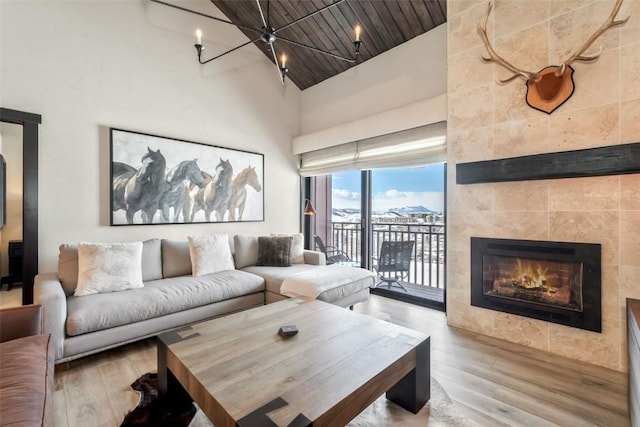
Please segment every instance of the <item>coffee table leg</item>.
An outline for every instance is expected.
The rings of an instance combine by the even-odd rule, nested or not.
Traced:
[[[190,402],[191,398],[167,366],[167,346],[162,340],[158,339],[157,342],[157,357],[158,379],[158,390],[160,396],[171,396],[172,399],[184,399]]]
[[[404,377],[386,393],[386,398],[415,414],[423,407],[430,398],[430,339],[428,338],[416,347],[416,367]]]

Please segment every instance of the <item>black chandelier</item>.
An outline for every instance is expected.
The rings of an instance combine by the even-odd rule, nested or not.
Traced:
[[[293,45],[311,50],[334,58],[354,64],[357,60],[360,54],[360,49],[362,42],[360,38],[361,32],[361,27],[357,24],[354,30],[355,34],[354,47],[354,55],[351,57],[346,57],[321,49],[289,39],[277,35],[278,32],[299,23],[304,20],[345,1],[346,0],[335,0],[334,2],[278,28],[273,28],[270,24],[270,0],[267,0],[266,17],[259,0],[255,0],[258,8],[263,25],[260,29],[256,29],[196,11],[192,10],[160,0],[150,0],[153,2],[194,14],[220,22],[233,25],[241,29],[256,33],[258,37],[220,54],[209,59],[203,60],[202,53],[205,48],[202,42],[202,33],[199,28],[196,32],[196,44],[194,45],[197,51],[198,60],[200,64],[205,64],[228,54],[250,44],[261,41],[268,45],[267,50],[271,51],[277,70],[280,79],[283,85],[288,71],[286,64],[286,55],[282,54],[280,63],[273,43],[279,40]]]

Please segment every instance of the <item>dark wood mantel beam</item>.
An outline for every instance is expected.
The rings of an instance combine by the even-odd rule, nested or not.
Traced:
[[[549,153],[511,158],[465,163],[456,164],[456,184],[466,184],[568,178],[613,175],[640,173],[640,142],[619,145],[562,152]]]

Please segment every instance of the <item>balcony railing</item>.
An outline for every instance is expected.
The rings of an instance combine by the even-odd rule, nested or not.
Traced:
[[[445,250],[445,225],[441,223],[433,224],[424,224],[372,223],[373,256],[377,258],[383,241],[415,241],[409,277],[401,280],[408,282],[436,288],[444,288]],[[331,230],[332,239],[330,244],[348,255],[352,260],[361,262],[361,224],[350,222],[333,222]]]

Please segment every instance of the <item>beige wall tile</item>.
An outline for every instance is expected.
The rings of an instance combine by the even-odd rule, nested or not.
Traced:
[[[640,266],[640,211],[620,211],[620,264],[624,266]]]
[[[564,111],[560,109],[550,117],[550,144],[562,147],[557,151],[566,151],[617,144],[619,136],[619,104],[615,103],[586,109]]]
[[[491,212],[483,212],[479,211],[471,212],[457,212],[455,211],[448,214],[448,223],[447,227],[448,237],[447,246],[448,250],[459,251],[470,253],[470,237],[487,237],[491,236],[492,230],[492,216]]]
[[[549,34],[547,21],[535,25],[524,28],[516,32],[499,37],[495,36],[496,40],[494,47],[497,53],[508,62],[518,68],[532,72],[536,72],[548,65],[549,46]],[[512,73],[507,70],[501,69],[497,76],[500,80],[512,76]]]
[[[448,251],[447,256],[447,291],[454,289],[464,291],[470,295],[470,253],[462,251]]]
[[[464,11],[469,8],[478,4],[477,0],[447,0],[447,14],[449,18]]]
[[[595,1],[585,6],[574,9],[560,16],[552,18],[550,22],[550,57],[553,64],[558,64],[564,61],[581,48],[589,38],[605,21],[611,12],[614,2]],[[600,48],[605,50],[619,47],[619,33],[615,28],[609,30],[600,36],[584,54],[586,55],[597,54]]]
[[[628,143],[640,141],[640,99],[634,99],[636,100],[622,102],[620,105],[620,143],[630,142]]]
[[[451,159],[449,164],[453,165],[457,163],[485,160],[492,158],[493,148],[493,134],[491,126],[486,126],[467,130],[457,131],[459,132],[451,131],[447,136],[447,148],[449,156]],[[455,167],[449,167],[450,170],[455,171]]]
[[[493,336],[509,341],[525,345],[542,350],[548,350],[549,332],[549,323],[525,317],[498,312],[493,315]]]
[[[482,2],[476,2],[473,6],[466,9],[448,19],[447,25],[448,35],[448,44],[447,49],[450,56],[470,48],[482,45],[482,41],[476,32],[476,25],[478,21],[486,16],[486,3]],[[490,38],[492,37],[493,15],[489,20],[487,27],[487,32]]]
[[[619,216],[618,212],[608,212],[604,211],[596,212],[581,212],[551,211],[549,214],[549,232],[550,240],[555,241],[560,241],[590,243],[600,243],[602,246],[602,262],[605,264],[619,264],[619,236],[620,236],[618,224]]]
[[[640,0],[625,0],[616,19],[624,19],[630,16],[633,16],[620,29],[620,39],[621,47],[631,43],[636,43],[640,38],[640,19],[637,18],[640,16]]]
[[[603,321],[603,333],[598,333],[554,324],[550,324],[549,337],[549,348],[551,352],[569,357],[573,359],[584,361],[612,369],[619,370],[620,350],[619,342],[620,322],[618,321],[604,318]]]
[[[549,146],[549,117],[535,112],[530,107],[521,105],[518,109],[522,110],[527,109],[522,115],[532,115],[530,119],[512,121],[496,124],[494,127],[493,142],[494,154],[496,158],[504,158],[543,153],[552,151]],[[515,100],[516,103],[520,103],[525,102],[524,98]]]
[[[451,185],[448,189],[448,212],[463,211],[488,211],[493,209],[493,198],[491,197],[493,184],[474,184],[470,185]]]
[[[493,82],[493,68],[488,65],[477,67],[477,62],[481,62],[481,57],[486,55],[486,51],[483,46],[478,46],[461,52],[455,55],[449,56],[448,69],[448,86],[457,91],[471,89],[479,86],[483,86]]]
[[[491,335],[493,331],[493,311],[471,306],[470,303],[470,295],[468,290],[461,291],[454,289],[447,292],[447,320],[449,325],[481,333],[487,335]]]
[[[536,0],[522,0],[517,2],[501,0],[496,0],[494,9],[495,17],[494,25],[495,37],[499,37],[525,28],[539,23],[549,18],[549,8],[547,2]]]
[[[636,210],[640,211],[640,174],[632,174],[628,175],[620,175],[620,210]]]
[[[553,211],[590,211],[617,210],[619,202],[619,176],[606,176],[604,177],[593,177],[552,180],[549,185],[549,209]]]
[[[496,184],[494,188],[494,211],[521,211],[525,210],[534,211],[548,211],[548,181],[521,181],[519,182],[508,182]]]
[[[457,130],[466,130],[486,126],[493,121],[493,112],[492,108],[493,102],[493,84],[476,88],[465,91],[456,92],[449,97],[448,116],[448,124]]]
[[[523,120],[547,119],[546,114],[529,107],[526,100],[527,89],[526,82],[522,79],[518,79],[510,83],[503,85],[495,84],[493,101],[494,105],[494,124],[499,125],[505,122]]]
[[[619,269],[620,279],[620,297],[622,306],[626,306],[626,298],[640,299],[640,267],[637,266],[621,265]]]
[[[605,50],[597,61],[588,64],[582,63],[574,63],[573,66],[575,70],[573,77],[575,84],[575,91],[573,95],[563,106],[558,109],[558,112],[587,108],[619,102],[620,81],[617,77],[619,74],[620,68],[619,49]]]
[[[602,303],[601,305],[603,317],[614,319],[620,319],[620,313],[619,309],[620,305],[620,269],[619,265],[606,264],[602,265],[601,288]]]
[[[503,211],[494,213],[494,226],[493,224],[494,234],[490,237],[514,239],[547,240],[549,236],[548,215],[546,211]]]
[[[620,58],[621,78],[621,100],[623,101],[636,100],[640,98],[640,55],[637,53],[640,52],[640,42],[637,43],[629,44],[621,48]],[[638,36],[640,38],[640,31]]]
[[[549,2],[550,9],[550,13],[551,17],[555,17],[560,14],[563,14],[590,4],[594,0],[554,0]]]

